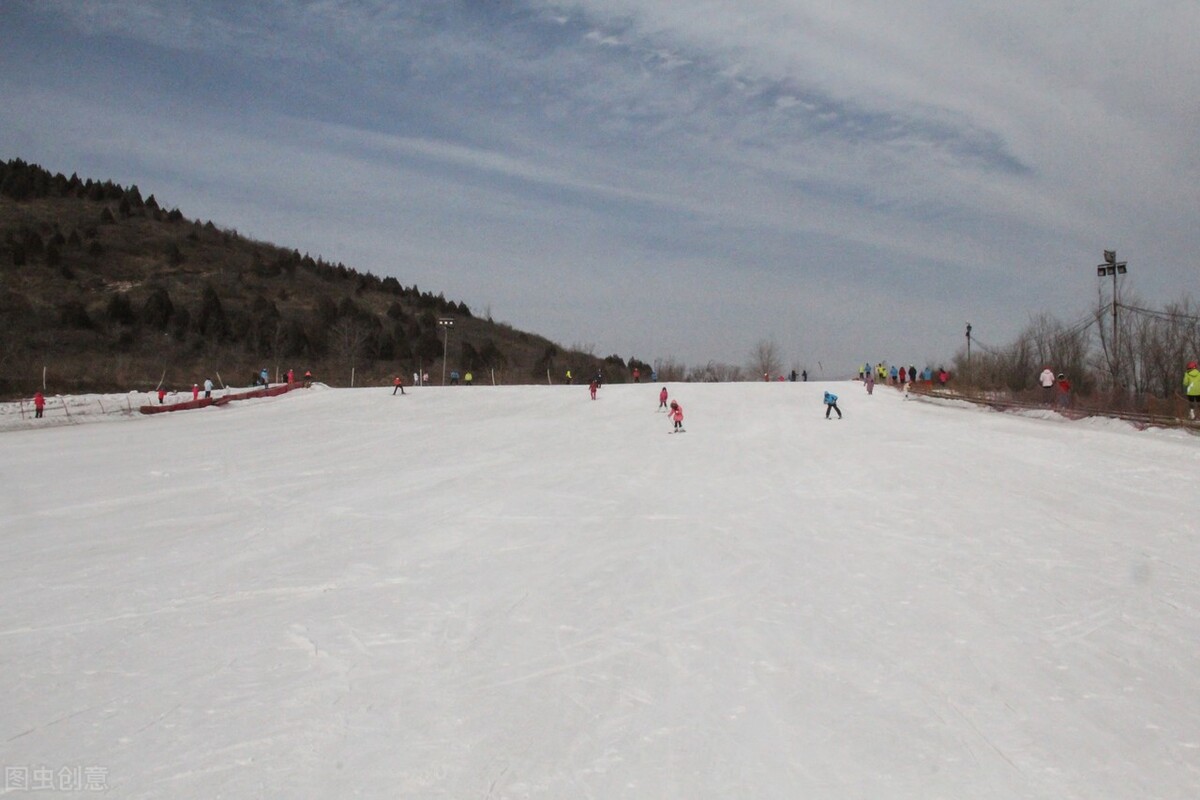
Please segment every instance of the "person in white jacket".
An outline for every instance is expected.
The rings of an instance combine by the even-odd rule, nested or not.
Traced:
[[[1039,377],[1039,382],[1043,389],[1043,402],[1049,406],[1053,399],[1053,392],[1056,381],[1055,374],[1048,365],[1041,373]]]

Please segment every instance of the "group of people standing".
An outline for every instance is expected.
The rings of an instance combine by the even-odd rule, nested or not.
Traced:
[[[944,387],[950,381],[950,373],[942,366],[936,372],[928,366],[919,372],[913,364],[906,367],[889,366],[884,362],[880,362],[873,366],[867,361],[858,369],[858,380],[862,382],[868,394],[873,394],[874,387],[877,382],[904,388],[906,397],[911,386],[919,380],[932,385],[935,381],[938,385]]]
[[[1072,386],[1065,374],[1060,372],[1056,375],[1050,366],[1046,366],[1039,376],[1039,383],[1042,388],[1043,402],[1049,405],[1053,404],[1060,408],[1067,408],[1070,404]]]

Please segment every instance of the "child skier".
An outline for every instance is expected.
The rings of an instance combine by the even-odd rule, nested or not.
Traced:
[[[825,417],[826,419],[830,419],[830,411],[836,411],[839,419],[842,419],[842,413],[837,405],[837,396],[825,390],[824,395],[824,401],[827,407]]]
[[[1183,382],[1188,402],[1188,415],[1191,420],[1196,419],[1195,409],[1200,402],[1200,366],[1196,361],[1192,361],[1187,364],[1187,371],[1184,376]]]
[[[670,404],[669,416],[673,421],[673,433],[686,432],[682,426],[683,416],[683,411],[681,405],[673,399]]]
[[[595,400],[597,395],[597,391],[599,387],[599,382],[594,378],[589,385],[589,390],[591,399]]]
[[[660,403],[659,410],[663,410],[667,409],[667,404],[668,392],[666,387],[664,386],[661,391],[659,395]]]

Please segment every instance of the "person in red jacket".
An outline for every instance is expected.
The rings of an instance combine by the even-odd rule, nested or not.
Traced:
[[[398,391],[401,395],[405,394],[404,390],[402,377],[399,375],[395,375],[393,383],[394,388],[393,391],[393,396],[395,396]]]
[[[594,378],[589,385],[589,390],[591,399],[595,400],[597,396],[597,391],[599,387],[598,381]]]
[[[198,384],[194,383],[192,389],[193,402],[199,400],[199,393],[200,389]]]
[[[668,389],[664,386],[660,392],[659,397],[660,401],[659,410],[663,410],[667,409]]]
[[[1057,403],[1060,408],[1068,408],[1070,401],[1071,384],[1062,372],[1057,375]]]
[[[35,409],[35,418],[44,418],[45,397],[41,391],[37,391],[34,396],[33,401]]]

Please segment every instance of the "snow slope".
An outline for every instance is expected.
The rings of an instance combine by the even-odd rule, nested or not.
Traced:
[[[581,798],[1194,798],[1200,795],[1199,441],[1186,435],[939,406],[845,383],[671,385],[685,407],[687,434],[671,436],[654,385],[604,386],[593,403],[584,387],[514,387],[324,390],[106,425],[27,426],[0,434],[0,760],[14,777],[75,766],[100,770],[110,795],[126,798],[304,797]],[[845,420],[823,419],[822,389],[839,392]]]

